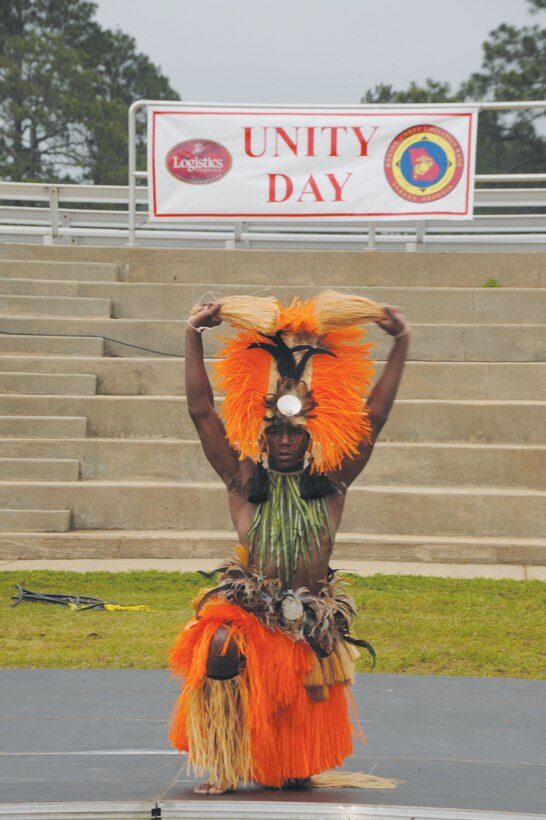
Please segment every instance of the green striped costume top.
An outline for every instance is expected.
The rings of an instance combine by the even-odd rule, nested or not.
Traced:
[[[258,504],[248,534],[249,545],[259,572],[263,573],[268,562],[273,562],[279,576],[284,576],[284,581],[289,582],[297,570],[300,559],[307,567],[313,545],[320,547],[322,537],[325,531],[333,542],[333,537],[326,499],[322,498],[307,500],[300,497],[300,473],[286,474],[268,471],[269,491],[267,500]]]

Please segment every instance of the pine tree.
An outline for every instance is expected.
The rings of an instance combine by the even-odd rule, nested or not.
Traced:
[[[374,103],[446,103],[466,101],[546,100],[546,28],[536,23],[519,28],[503,24],[492,31],[482,47],[483,53],[481,70],[475,73],[456,90],[452,90],[449,84],[427,79],[422,88],[412,81],[407,90],[398,91],[387,85],[379,85],[365,94],[361,102]],[[545,109],[511,112],[483,111],[479,117],[477,157],[477,173],[536,173],[546,167],[546,140],[544,135]],[[546,9],[546,0],[528,0],[531,13],[538,14]]]
[[[139,98],[180,99],[167,80],[145,55],[138,54],[134,40],[121,32],[102,29],[94,19],[95,3],[80,0],[0,0],[0,173],[4,178],[19,181],[87,181],[99,184],[125,184],[127,180],[127,110],[132,101]],[[142,125],[139,130],[138,148],[143,153],[145,136]]]

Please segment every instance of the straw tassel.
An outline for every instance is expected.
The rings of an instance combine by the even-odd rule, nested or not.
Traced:
[[[364,297],[342,293],[332,290],[327,290],[318,295],[316,302],[317,325],[320,333],[327,333],[341,328],[388,318],[383,306]]]
[[[205,679],[202,687],[194,691],[189,698],[189,707],[187,723],[188,743],[188,766],[199,776],[207,775],[211,783],[222,789],[236,789],[239,781],[250,782],[252,774],[250,734],[246,726],[246,718],[248,711],[248,688],[243,679],[238,677],[233,679],[223,681],[210,679]]]
[[[318,657],[314,654],[313,666],[307,674],[304,681],[305,688],[312,688],[316,686],[321,686],[324,684],[324,680],[321,662]]]
[[[248,295],[241,296],[229,296],[221,299],[221,307],[218,315],[221,320],[238,329],[268,333],[272,333],[277,329],[279,320],[279,308],[277,300],[273,297],[259,297]],[[192,316],[199,312],[200,307],[194,307],[191,311]]]
[[[403,781],[379,777],[374,775],[361,772],[352,773],[350,772],[326,772],[321,774],[315,775],[311,778],[311,786],[317,788],[329,788],[333,789],[344,788],[379,789],[393,789]]]
[[[332,665],[332,656],[330,656],[321,659],[321,664],[323,672],[324,680],[325,685],[331,685],[334,683],[335,679],[334,671]]]
[[[331,669],[332,667],[333,682],[344,682],[347,680],[345,676],[344,671],[338,657],[338,646],[336,648],[330,657]]]
[[[354,661],[359,656],[359,652],[352,646],[342,641],[339,641],[336,648],[337,655],[342,671],[343,680],[351,684],[354,684]]]

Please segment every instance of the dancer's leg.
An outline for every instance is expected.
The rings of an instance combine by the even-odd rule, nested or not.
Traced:
[[[225,646],[230,631],[226,625],[217,629],[211,641],[206,666],[206,673],[208,678],[216,680],[228,680],[237,676],[244,668],[245,659],[241,656],[233,635]],[[223,788],[207,781],[197,785],[193,790],[195,794],[214,795],[220,795],[235,790],[231,788]]]

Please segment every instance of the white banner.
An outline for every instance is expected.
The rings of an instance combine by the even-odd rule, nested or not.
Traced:
[[[308,218],[389,220],[394,219],[472,218],[477,117],[477,108],[355,109],[304,109],[181,106],[174,108],[148,107],[148,179],[150,195],[150,219],[227,219],[236,220]]]

